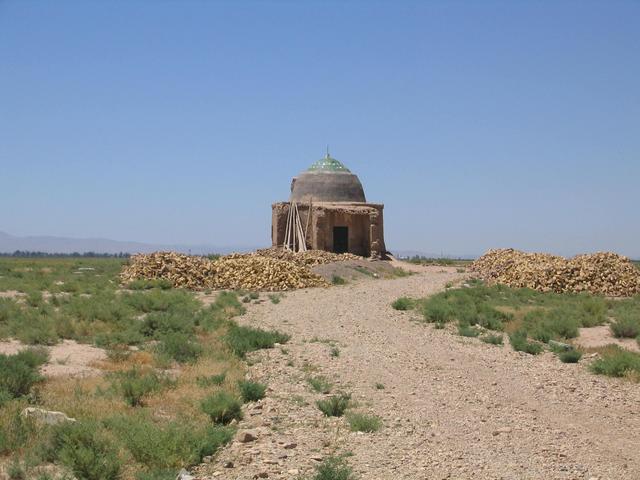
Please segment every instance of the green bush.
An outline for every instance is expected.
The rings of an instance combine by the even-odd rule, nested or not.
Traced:
[[[564,351],[558,353],[558,358],[564,363],[577,363],[581,359],[582,355],[580,351],[573,349],[568,350]]]
[[[578,337],[578,330],[581,325],[579,318],[571,308],[564,307],[562,308],[554,308],[550,310],[544,310],[540,309],[529,312],[524,316],[524,327],[530,336],[541,342],[546,343],[553,339],[566,339]]]
[[[475,337],[479,336],[481,332],[478,329],[468,325],[463,324],[458,326],[458,334],[465,337]]]
[[[351,468],[342,457],[329,457],[321,462],[316,468],[316,471],[312,480],[355,480],[355,476]]]
[[[397,299],[392,303],[392,308],[396,310],[403,311],[412,310],[415,306],[415,300],[407,297],[401,297]]]
[[[633,316],[622,314],[610,326],[611,331],[614,336],[618,338],[637,338],[640,334],[640,316]]]
[[[209,416],[214,423],[226,425],[235,419],[240,420],[242,417],[241,402],[235,397],[227,392],[221,391],[209,396],[202,400],[201,405],[202,411]]]
[[[382,424],[380,417],[374,415],[370,415],[359,413],[351,413],[347,415],[347,420],[349,424],[351,431],[363,432],[370,433],[378,431],[381,428]]]
[[[165,377],[162,377],[151,371],[143,373],[138,368],[134,368],[123,372],[117,372],[112,375],[112,384],[116,390],[120,392],[128,404],[133,407],[139,406],[143,405],[143,398],[150,393],[158,391],[167,386],[172,386],[176,383]]]
[[[331,283],[334,285],[344,285],[347,283],[345,279],[342,277],[337,275],[333,275],[332,278]]]
[[[279,304],[281,300],[281,299],[280,295],[276,294],[269,294],[268,297],[273,304]]]
[[[316,377],[311,377],[307,379],[307,381],[313,389],[315,391],[319,393],[328,394],[331,390],[333,385],[323,376],[314,376]]]
[[[445,323],[451,321],[455,318],[455,313],[451,305],[444,297],[434,296],[425,303],[423,310],[423,314],[426,321],[434,323]]]
[[[226,377],[226,373],[222,373],[217,375],[205,376],[197,376],[196,381],[197,385],[203,388],[214,386],[219,386],[225,381]]]
[[[202,352],[202,347],[191,335],[177,332],[161,335],[159,344],[157,346],[157,351],[162,355],[175,360],[180,363],[191,363],[195,362]]]
[[[33,442],[38,433],[37,424],[31,419],[20,414],[24,406],[17,402],[13,402],[4,406],[0,420],[0,455],[6,455],[26,447]]]
[[[257,328],[246,327],[232,324],[229,329],[224,339],[234,353],[242,358],[248,353],[257,350],[271,348],[277,343],[285,343],[291,338],[287,335],[277,331],[268,331]]]
[[[541,353],[543,351],[543,347],[540,343],[530,342],[527,339],[527,332],[523,330],[519,330],[509,335],[510,343],[515,351],[522,351],[534,355]]]
[[[503,343],[503,336],[501,335],[489,334],[490,335],[482,336],[481,340],[486,343],[496,345],[502,345]]]
[[[137,279],[128,283],[126,287],[131,290],[147,290],[155,288],[158,288],[162,290],[166,290],[170,289],[174,286],[171,281],[167,279],[153,279],[149,280],[145,279]]]
[[[55,430],[52,451],[58,461],[71,470],[77,478],[85,480],[116,480],[120,479],[122,463],[118,456],[118,449],[97,424],[87,421],[62,424]]]
[[[640,354],[626,350],[616,346],[611,346],[609,351],[603,354],[602,357],[596,360],[592,363],[590,368],[595,373],[615,377],[621,377],[633,373],[640,374]]]
[[[136,480],[175,480],[177,476],[177,472],[176,469],[155,469],[150,471],[144,472],[138,472],[136,475]]]
[[[254,402],[264,398],[266,391],[266,385],[257,382],[249,381],[239,381],[238,384],[241,395],[244,402]]]
[[[342,394],[334,395],[326,399],[320,400],[316,402],[317,407],[321,410],[324,415],[330,417],[339,417],[343,415],[346,410],[350,405],[351,396],[343,393]]]
[[[118,437],[130,452],[134,459],[151,469],[159,470],[176,469],[200,463],[204,456],[211,455],[232,438],[233,430],[228,428],[209,425],[201,426],[196,426],[178,421],[157,423],[142,411],[134,415],[124,415],[113,417],[104,422],[106,427]]]
[[[42,350],[34,350],[26,349],[14,355],[8,355],[0,354],[0,392],[3,392],[3,396],[10,396],[14,398],[20,397],[28,394],[34,384],[39,382],[44,378],[38,373],[39,366],[46,362],[48,357],[46,352]]]

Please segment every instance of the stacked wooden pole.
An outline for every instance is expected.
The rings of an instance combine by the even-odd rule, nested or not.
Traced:
[[[286,250],[290,250],[294,252],[306,252],[307,250],[305,234],[302,227],[299,211],[296,202],[290,202],[285,233],[285,242],[284,247]]]

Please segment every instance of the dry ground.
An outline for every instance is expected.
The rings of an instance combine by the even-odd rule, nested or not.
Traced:
[[[334,453],[346,453],[360,479],[580,479],[619,480],[640,478],[640,390],[635,383],[593,375],[584,367],[591,359],[585,358],[578,364],[562,364],[551,353],[535,356],[515,352],[507,345],[500,347],[488,345],[419,323],[416,313],[394,311],[389,304],[399,296],[425,296],[444,289],[444,284],[464,278],[453,268],[411,266],[417,273],[406,278],[372,280],[328,289],[303,290],[289,293],[277,305],[269,302],[251,306],[248,313],[239,319],[242,324],[279,329],[292,335],[289,345],[252,354],[251,376],[270,385],[267,398],[252,406],[240,425],[241,431],[251,428],[257,439],[248,443],[233,442],[210,463],[196,468],[197,479],[296,478],[309,475],[318,461]],[[365,434],[350,432],[344,418],[325,418],[314,404],[324,396],[311,390],[306,378],[322,374],[335,383],[334,389],[350,392],[359,405],[355,410],[379,415],[385,424],[379,432]],[[331,355],[332,345],[339,348],[338,357]]]

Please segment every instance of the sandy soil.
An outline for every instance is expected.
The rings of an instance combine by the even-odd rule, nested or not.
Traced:
[[[640,352],[640,347],[635,339],[624,338],[620,339],[613,336],[608,325],[604,325],[588,328],[579,328],[579,337],[572,342],[580,347],[589,348],[596,348],[611,344],[614,344],[626,349],[633,351]]]
[[[51,377],[65,376],[70,377],[79,377],[102,374],[102,371],[92,366],[95,362],[106,359],[106,354],[104,350],[91,345],[81,344],[71,340],[65,340],[58,344],[47,348],[49,352],[49,360],[41,369],[42,374]],[[0,342],[0,353],[5,354],[14,354],[27,347],[18,341],[13,340]]]
[[[291,341],[285,347],[253,353],[249,376],[269,384],[268,398],[249,406],[244,420],[239,423],[240,433],[250,429],[256,439],[247,443],[233,442],[215,458],[195,469],[196,479],[294,478],[312,473],[314,465],[335,451],[352,453],[347,459],[361,479],[582,479],[615,480],[640,478],[640,390],[637,384],[590,374],[584,365],[593,359],[587,357],[578,364],[562,364],[550,353],[534,356],[512,351],[509,346],[495,347],[419,323],[416,313],[394,311],[389,304],[400,296],[425,296],[441,290],[446,283],[463,278],[452,268],[411,266],[418,273],[406,278],[366,281],[329,289],[312,289],[287,293],[279,304],[250,305],[248,313],[238,320],[244,324],[283,330],[291,334]],[[385,425],[379,432],[368,434],[350,432],[344,418],[325,418],[314,403],[324,395],[312,391],[305,379],[310,375],[324,375],[336,383],[334,390],[349,391],[358,405],[357,410],[381,416]],[[339,357],[332,357],[330,340],[340,349]]]

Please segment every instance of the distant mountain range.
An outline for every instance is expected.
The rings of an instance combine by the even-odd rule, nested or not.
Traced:
[[[173,245],[151,244],[138,242],[113,240],[101,238],[71,238],[51,236],[29,236],[21,237],[8,234],[0,231],[0,253],[12,253],[18,250],[25,251],[52,253],[81,253],[90,252],[111,254],[124,253],[146,253],[161,250],[167,250],[200,255],[215,253],[225,254],[233,252],[244,252],[254,250],[265,246],[225,246],[203,245]]]

